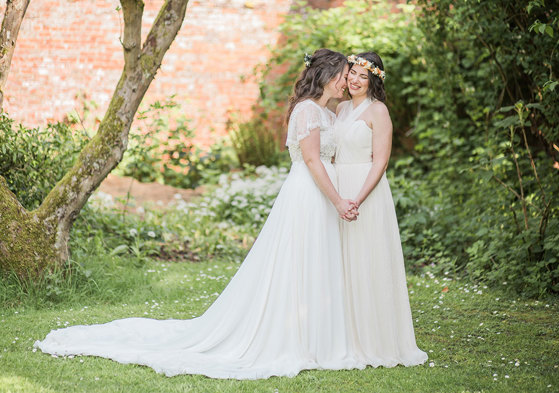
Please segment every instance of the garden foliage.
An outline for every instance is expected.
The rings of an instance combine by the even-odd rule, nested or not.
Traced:
[[[281,133],[274,132],[274,128],[270,128],[269,123],[263,114],[247,121],[242,121],[232,114],[227,123],[228,133],[239,162],[242,165],[262,166],[260,165],[273,166],[278,165],[285,161],[285,154],[282,154],[281,146],[283,139]],[[281,126],[277,128],[281,131]]]
[[[287,167],[272,167],[260,166],[255,168],[247,167],[244,172],[233,173],[229,176],[222,175],[219,180],[219,186],[207,196],[208,206],[219,219],[227,221],[234,225],[238,225],[251,227],[258,232],[265,222],[278,193],[287,175]]]
[[[472,279],[507,284],[532,296],[547,291],[559,292],[559,173],[557,144],[559,140],[559,92],[555,71],[559,65],[557,39],[552,36],[559,33],[559,7],[552,2],[536,1],[512,2],[502,0],[489,2],[419,1],[417,24],[424,38],[421,50],[425,65],[405,77],[412,91],[409,102],[422,106],[414,121],[415,149],[418,164],[425,167],[426,192],[420,203],[431,207],[431,219],[427,221],[430,242],[451,262],[453,268],[464,270]]]
[[[72,130],[66,123],[49,124],[45,129],[37,128],[29,129],[20,124],[16,125],[5,112],[0,117],[0,175],[6,179],[8,186],[25,208],[32,209],[38,207],[48,193],[63,176],[73,164],[79,153],[90,139],[85,132]]]
[[[171,98],[162,102],[156,101],[145,110],[139,112],[138,119],[143,122],[141,126],[130,132],[129,146],[119,167],[120,174],[133,177],[142,182],[156,182],[182,188],[194,188],[203,183],[214,183],[222,172],[227,172],[237,164],[233,151],[224,141],[218,141],[207,150],[198,146],[194,143],[195,132],[189,125],[189,120],[177,114],[180,108],[178,104]]]

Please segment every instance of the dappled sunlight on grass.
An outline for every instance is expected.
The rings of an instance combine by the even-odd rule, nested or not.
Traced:
[[[0,376],[0,393],[8,392],[13,393],[21,393],[27,392],[42,393],[49,393],[56,391],[43,387],[36,383],[34,383],[25,378],[17,376]]]

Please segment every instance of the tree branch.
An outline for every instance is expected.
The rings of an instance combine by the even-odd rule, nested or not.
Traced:
[[[0,112],[2,112],[3,104],[3,90],[8,76],[12,58],[16,43],[21,23],[31,0],[7,0],[6,9],[0,31]]]
[[[61,252],[61,259],[67,258],[67,236],[73,222],[90,195],[121,160],[128,143],[128,135],[133,118],[166,52],[181,27],[186,11],[188,0],[166,0],[159,13],[140,53],[140,27],[143,2],[136,0],[121,0],[124,17],[124,46],[125,65],[120,79],[115,89],[109,106],[96,134],[81,152],[75,164],[47,196],[37,211],[37,215],[56,231],[56,246]]]
[[[142,0],[121,0],[124,22],[124,31],[122,44],[124,51],[125,69],[133,69],[139,59],[141,43],[141,29],[144,4]]]
[[[522,203],[525,201],[525,203],[533,207],[541,213],[543,214],[541,208],[533,203],[529,201],[527,201],[516,191],[502,180],[493,174],[492,177],[494,179],[505,188],[513,194],[514,194],[517,199]]]
[[[142,49],[142,59],[144,71],[155,74],[161,63],[163,56],[168,49],[175,38],[181,26],[185,16],[188,0],[166,0],[159,13],[152,27],[149,32]]]
[[[532,155],[530,147],[528,143],[526,133],[524,127],[525,126],[520,126],[521,130],[525,147],[527,151],[531,166],[533,170],[534,176],[537,182],[541,192],[542,200],[544,206],[547,206],[546,197],[544,189],[539,177],[536,167],[535,162]]]
[[[527,204],[526,200],[524,196],[524,189],[522,179],[522,175],[518,161],[516,157],[516,153],[514,147],[514,129],[511,125],[510,132],[510,148],[515,165],[518,179],[519,183],[520,193],[520,201],[521,201],[524,218],[525,228],[527,230],[529,229],[528,222],[528,216],[526,204]]]

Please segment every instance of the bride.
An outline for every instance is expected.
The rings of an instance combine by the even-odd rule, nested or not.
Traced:
[[[256,379],[276,376],[294,376],[304,369],[344,369],[365,366],[355,360],[347,335],[338,215],[352,220],[353,203],[339,196],[334,186],[335,172],[331,159],[335,152],[333,125],[335,115],[325,107],[329,98],[341,98],[346,87],[347,61],[342,54],[324,48],[305,58],[306,66],[296,84],[289,108],[287,144],[292,161],[291,170],[279,193],[265,225],[240,268],[223,292],[202,316],[189,320],[128,318],[97,325],[71,327],[51,331],[44,340],[35,342],[35,346],[47,353],[59,355],[93,355],[112,359],[118,362],[146,365],[168,376],[183,374],[201,374],[215,378]]]
[[[385,172],[391,152],[392,124],[385,102],[384,79],[385,75],[382,60],[375,52],[366,52],[348,57],[350,65],[347,82],[348,91],[352,99],[338,104],[335,131],[337,149],[335,157],[338,187],[341,196],[354,200],[359,210],[359,219],[354,222],[340,221],[345,284],[345,299],[347,303],[347,327],[351,344],[359,361],[369,365],[390,367],[400,364],[408,366],[424,363],[428,356],[416,346],[408,296],[402,251],[397,220],[389,184]]]

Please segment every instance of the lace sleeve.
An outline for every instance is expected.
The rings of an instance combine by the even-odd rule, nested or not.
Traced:
[[[316,105],[311,102],[302,102],[297,105],[293,111],[290,118],[288,130],[287,144],[291,143],[298,142],[310,135],[311,130],[322,127],[323,123],[320,110]]]
[[[319,109],[314,105],[307,105],[299,112],[295,122],[296,138],[298,142],[310,135],[311,130],[318,128],[322,125],[321,114]]]

